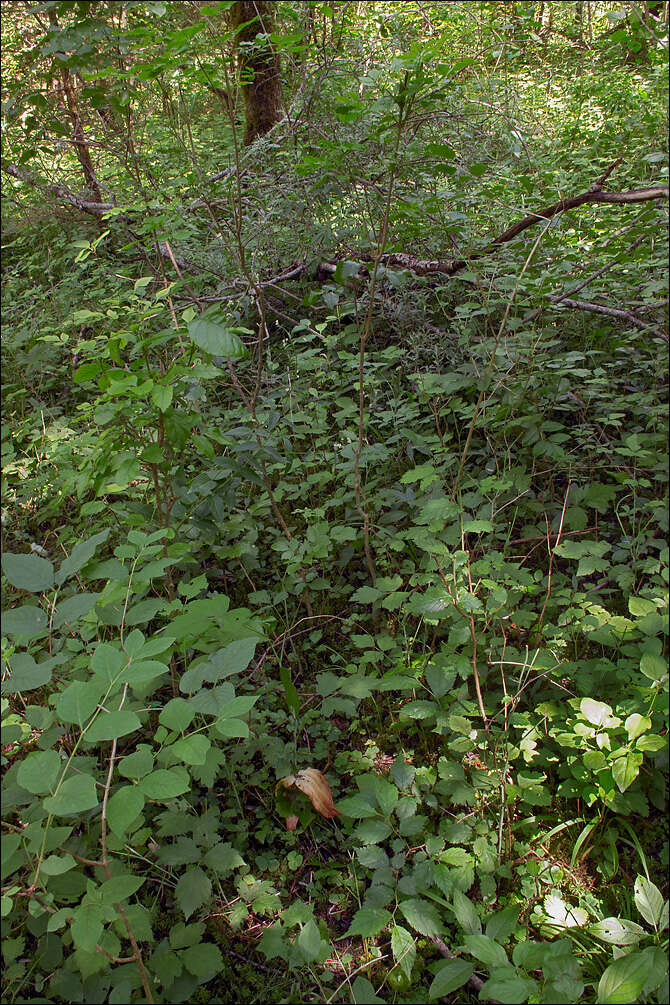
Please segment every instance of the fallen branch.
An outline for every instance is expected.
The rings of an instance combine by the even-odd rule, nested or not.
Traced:
[[[45,183],[11,163],[4,162],[1,166],[2,171],[32,187],[40,189],[54,196],[61,201],[69,204],[81,211],[100,219],[104,213],[116,208],[114,203],[103,203],[85,200],[71,192],[63,186],[53,183]]]
[[[668,341],[668,335],[656,326],[650,325],[638,317],[631,311],[618,308],[613,308],[585,301],[576,300],[559,295],[548,295],[549,301],[559,303],[563,305],[588,312],[624,320],[641,330],[650,331]]]

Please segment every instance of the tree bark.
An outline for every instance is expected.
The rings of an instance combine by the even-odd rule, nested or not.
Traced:
[[[73,124],[73,138],[74,150],[81,167],[86,185],[95,202],[102,203],[102,197],[92,160],[88,143],[82,123],[77,92],[74,79],[68,67],[64,66],[60,71],[60,81],[68,112]],[[53,30],[59,27],[55,10],[49,10],[49,19]]]
[[[257,37],[270,34],[273,28],[273,5],[265,0],[236,0],[231,9],[231,20],[236,32],[236,45],[241,73],[246,125],[243,141],[244,145],[249,145],[272,129],[281,117],[282,99],[281,73],[279,56],[269,40]]]

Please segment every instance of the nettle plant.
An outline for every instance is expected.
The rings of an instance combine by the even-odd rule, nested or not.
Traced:
[[[109,528],[78,544],[55,571],[50,559],[33,554],[4,554],[1,567],[11,587],[35,598],[3,613],[3,739],[10,760],[19,749],[24,755],[6,770],[3,803],[16,814],[2,837],[3,917],[9,930],[4,949],[6,985],[19,988],[28,977],[25,928],[40,944],[30,975],[36,986],[66,1000],[127,1001],[140,985],[148,1002],[157,988],[182,1001],[221,970],[222,957],[200,923],[188,923],[196,911],[215,896],[218,884],[236,870],[248,871],[240,854],[221,837],[221,822],[213,806],[199,803],[197,794],[213,788],[225,761],[227,748],[249,737],[252,711],[257,699],[240,675],[248,669],[265,634],[263,622],[246,608],[231,609],[228,596],[208,592],[205,578],[178,580],[174,601],[155,595],[151,585],[182,560],[184,551],[168,528],[149,534],[133,529],[107,560],[95,556],[110,534]],[[157,878],[169,892],[175,921],[167,939],[160,939],[159,895],[147,888]]]

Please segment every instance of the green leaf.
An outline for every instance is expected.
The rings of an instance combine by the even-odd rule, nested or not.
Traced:
[[[56,711],[61,721],[65,723],[71,723],[83,726],[94,712],[104,692],[98,681],[93,680],[87,681],[74,681],[62,692],[58,695],[55,705]]]
[[[50,682],[55,661],[54,659],[47,660],[37,664],[29,653],[17,652],[11,658],[11,674],[2,683],[2,693],[10,693],[23,692],[36,689]]]
[[[627,789],[638,776],[640,767],[643,761],[643,754],[636,751],[628,751],[615,759],[612,764],[612,775],[619,789],[622,794]]]
[[[657,929],[664,903],[662,894],[656,885],[642,876],[638,875],[635,882],[634,891],[635,904],[640,914],[647,923]]]
[[[580,709],[582,714],[587,721],[593,725],[598,727],[603,726],[612,715],[612,708],[605,703],[589,698],[583,698],[580,703]]]
[[[137,715],[133,711],[115,710],[108,713],[100,712],[86,732],[86,739],[90,742],[99,742],[117,739],[130,733],[140,728],[141,723]]]
[[[108,801],[107,808],[107,818],[110,828],[117,836],[122,837],[126,834],[130,826],[137,818],[144,808],[144,796],[137,786],[124,785],[113,794]]]
[[[185,699],[177,697],[170,700],[161,711],[159,715],[159,722],[168,729],[180,732],[184,731],[191,723],[196,713],[192,705]]]
[[[489,969],[498,967],[511,966],[504,948],[491,938],[481,934],[471,934],[465,936],[463,940],[464,944],[472,955]]]
[[[351,598],[351,602],[364,604],[373,603],[383,595],[381,591],[369,586],[363,586],[356,590]]]
[[[51,876],[57,876],[69,871],[78,865],[75,860],[69,853],[61,856],[55,855],[50,855],[43,861],[40,873]]]
[[[474,967],[469,961],[460,959],[447,959],[442,961],[437,965],[436,974],[430,986],[428,993],[430,999],[440,998],[449,994],[466,984],[474,972]]]
[[[19,766],[17,774],[17,782],[28,791],[34,794],[42,794],[51,792],[54,788],[63,765],[60,757],[56,750],[48,750],[29,753]]]
[[[126,656],[121,650],[107,643],[101,643],[97,645],[91,659],[91,670],[98,675],[108,684],[116,680],[126,663]]]
[[[208,752],[211,746],[210,740],[205,736],[201,734],[191,734],[178,740],[169,748],[172,756],[177,759],[192,765],[200,765],[205,764]]]
[[[188,326],[189,335],[195,344],[200,348],[211,355],[235,359],[240,359],[247,355],[246,347],[237,334],[220,324],[201,318],[191,322]]]
[[[481,922],[475,907],[470,899],[457,889],[453,895],[453,906],[455,915],[458,922],[466,934],[481,934]]]
[[[190,788],[189,779],[180,772],[174,770],[158,769],[141,779],[138,785],[140,789],[148,799],[159,801],[168,801],[182,794]]]
[[[283,665],[280,668],[280,677],[284,691],[286,702],[290,712],[297,718],[300,711],[300,699],[297,690],[292,682],[289,666]]]
[[[404,973],[408,978],[411,974],[416,956],[416,948],[415,939],[408,930],[401,926],[393,925],[391,932],[391,947],[394,959]]]
[[[362,907],[355,914],[345,936],[359,935],[365,938],[370,938],[377,934],[387,925],[391,918],[391,914],[383,908]]]
[[[204,905],[211,897],[211,882],[203,870],[197,867],[192,867],[185,872],[178,882],[175,891],[177,901],[187,919],[200,907]]]
[[[38,607],[34,605],[25,605],[2,612],[2,633],[8,635],[23,635],[32,637],[42,634],[46,628],[47,620],[45,613]]]
[[[245,861],[237,850],[230,843],[219,843],[208,851],[203,860],[203,864],[212,869],[220,875],[226,875],[234,869],[245,865]]]
[[[241,673],[247,669],[253,658],[258,644],[258,638],[249,638],[236,640],[211,655],[208,664],[206,664],[207,670],[204,680],[213,683],[217,683],[221,680],[234,674]]]
[[[247,723],[241,720],[233,718],[218,720],[213,727],[218,734],[224,738],[238,738],[245,739],[249,737],[250,731]]]
[[[102,595],[98,593],[83,592],[59,601],[54,613],[53,622],[53,628],[59,628],[66,624],[72,625],[86,616],[93,608]]]
[[[45,798],[43,802],[44,807],[50,814],[64,816],[78,814],[94,808],[98,805],[97,791],[94,780],[90,775],[82,774],[65,779],[56,795]]]
[[[206,982],[222,972],[223,966],[223,960],[220,950],[211,943],[200,943],[189,948],[180,951],[179,955],[188,971],[199,979],[199,982]]]
[[[668,672],[667,664],[660,656],[650,652],[644,652],[641,658],[640,669],[645,676],[654,681],[661,680]]]
[[[42,592],[52,589],[54,585],[54,568],[51,562],[34,554],[13,554],[6,551],[2,556],[2,569],[11,585],[29,592]]]
[[[359,976],[355,980],[351,988],[351,994],[354,1005],[385,1005],[385,1000],[376,995],[373,985],[368,979]]]
[[[589,926],[588,931],[603,942],[616,945],[636,945],[647,933],[643,927],[631,921],[614,917],[609,917]]]
[[[538,993],[538,984],[530,978],[518,975],[513,968],[508,967],[501,970],[496,970],[481,988],[479,996],[481,1000],[495,999],[503,1005],[516,1005],[520,1002],[526,1002],[530,997]]]
[[[114,876],[103,883],[97,892],[102,904],[114,904],[122,902],[132,895],[146,882],[144,877],[134,875],[127,873]]]
[[[137,779],[141,778],[149,773],[153,769],[154,761],[153,755],[150,747],[146,744],[140,744],[136,750],[122,759],[118,765],[120,774],[126,777]]]
[[[382,820],[373,819],[369,820],[365,820],[357,826],[354,832],[354,837],[363,844],[376,844],[384,840],[391,834],[392,830],[391,826]]]
[[[93,953],[103,931],[103,916],[100,906],[95,904],[84,904],[77,907],[74,912],[74,916],[71,925],[71,934],[76,947],[87,952]]]
[[[607,967],[600,979],[597,990],[597,1005],[627,1005],[636,1001],[646,984],[649,973],[648,962],[643,952],[635,951],[628,955],[620,957]]]
[[[630,742],[636,739],[651,728],[651,719],[638,713],[633,713],[626,718],[624,725]]]
[[[297,941],[298,947],[304,960],[309,963],[315,960],[319,955],[321,948],[321,936],[317,925],[314,920],[309,920],[303,927]]]
[[[402,913],[411,926],[420,933],[429,938],[439,933],[441,926],[439,916],[434,906],[426,901],[415,898],[400,902],[399,906]]]
[[[155,384],[151,390],[151,401],[157,406],[161,412],[165,412],[171,404],[173,396],[173,391],[172,387]]]
[[[90,538],[75,545],[68,557],[63,560],[55,577],[56,585],[61,585],[71,576],[80,571],[85,564],[95,555],[99,545],[105,541],[109,535],[111,528],[106,529],[94,535]]]
[[[511,905],[497,912],[490,917],[486,925],[485,933],[489,937],[501,943],[507,942],[517,926],[519,913],[519,908],[515,905]]]
[[[164,663],[154,660],[143,660],[136,662],[132,662],[121,671],[118,680],[124,683],[128,682],[131,688],[140,688],[155,680],[162,675],[169,671],[169,667]]]

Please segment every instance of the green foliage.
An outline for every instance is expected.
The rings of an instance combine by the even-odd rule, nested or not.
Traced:
[[[606,183],[619,190],[667,183],[664,77],[667,27],[651,5],[554,5],[550,30],[536,20],[537,5],[457,4],[279,5],[271,42],[281,59],[287,119],[246,150],[228,5],[54,3],[2,13],[7,72],[2,131],[8,160],[33,180],[3,170],[2,845],[3,964],[6,1001],[163,1001],[410,1002],[442,999],[598,1003],[667,1001],[667,735],[668,693],[667,348],[665,203],[583,207],[555,216],[532,257],[527,232],[482,258],[473,255],[525,213],[588,188],[623,149],[628,156]],[[307,767],[323,771],[338,812],[281,784]],[[454,276],[379,257],[384,251],[428,261],[469,260]],[[615,319],[555,301],[562,294],[632,311]],[[87,144],[105,211],[82,186],[81,144]],[[55,181],[75,198],[54,217]]]

